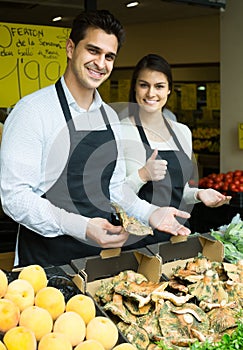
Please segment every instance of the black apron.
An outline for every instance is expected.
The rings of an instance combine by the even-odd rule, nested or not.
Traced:
[[[185,184],[190,180],[193,172],[193,164],[191,160],[184,151],[177,138],[168,121],[164,118],[166,126],[174,141],[179,151],[172,150],[162,151],[158,151],[157,159],[162,159],[167,160],[167,171],[164,179],[157,181],[149,181],[142,186],[138,194],[140,198],[160,207],[171,206],[181,210],[188,210],[188,207],[183,199],[183,193]],[[171,236],[170,234],[154,229],[154,236],[147,236],[136,244],[136,247],[141,247],[146,245],[169,240]],[[151,156],[154,150],[151,148],[138,115],[135,115],[135,122],[145,149],[146,151],[146,160]],[[180,223],[187,226],[188,224],[185,219],[177,218]],[[135,246],[130,246],[130,248],[134,248]]]
[[[101,106],[101,111],[107,130],[91,131],[76,131],[62,86],[60,80],[56,84],[56,88],[66,121],[70,136],[70,148],[67,162],[60,176],[54,184],[43,196],[49,200],[52,204],[67,211],[85,216],[90,218],[99,217],[105,218],[110,221],[112,220],[109,187],[111,178],[116,164],[117,154],[116,142],[104,108],[105,107]],[[39,264],[43,266],[60,265],[68,263],[73,259],[100,254],[101,248],[92,241],[85,243],[79,241],[68,235],[59,236],[51,238],[43,236],[28,229],[20,224],[18,240],[18,245],[19,265],[23,266],[31,264]]]

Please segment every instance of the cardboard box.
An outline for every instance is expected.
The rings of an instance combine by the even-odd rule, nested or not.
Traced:
[[[99,256],[94,256],[81,259],[76,259],[71,261],[71,266],[77,274],[73,279],[75,283],[79,286],[80,290],[89,296],[94,297],[96,292],[102,281],[112,279],[113,276],[118,275],[121,271],[130,270],[140,273],[150,280],[155,282],[159,282],[161,275],[161,261],[160,257],[153,254],[145,248],[138,249],[140,250],[122,251],[119,249],[109,249],[102,251]],[[129,343],[125,336],[119,331],[119,336],[118,343]],[[95,302],[97,308],[107,317],[110,316]]]
[[[123,271],[130,270],[143,274],[149,280],[155,282],[159,282],[164,275],[169,277],[173,268],[179,265],[184,266],[189,259],[192,259],[200,253],[212,261],[222,261],[224,256],[224,248],[223,244],[214,238],[209,233],[203,234],[195,234],[188,237],[177,236],[172,237],[171,241],[150,245],[145,248],[129,251],[121,251],[121,249],[110,249],[102,251],[101,256],[90,257],[79,259],[71,260],[71,266],[79,277],[79,287],[82,292],[92,295],[93,297],[100,284],[101,280],[109,279]]]
[[[94,297],[96,292],[100,286],[102,282],[111,280],[114,276],[118,275],[121,271],[130,270],[143,274],[149,280],[157,283],[160,282],[164,274],[166,278],[170,277],[173,272],[173,268],[179,265],[184,266],[189,259],[192,259],[200,253],[214,260],[222,260],[223,256],[223,247],[222,243],[207,235],[203,235],[197,236],[196,235],[188,237],[187,241],[181,241],[181,237],[172,240],[172,242],[168,242],[152,245],[146,248],[132,251],[110,250],[103,251],[101,256],[91,257],[80,259],[72,260],[71,265],[80,278],[81,288],[88,296]],[[126,339],[122,342],[128,342],[125,336],[121,334],[121,339]],[[104,311],[105,314],[113,320],[113,316]],[[115,317],[114,322],[117,322]]]
[[[164,242],[147,246],[147,249],[152,253],[157,256],[159,256],[162,262],[162,277],[170,277],[174,268],[178,266],[184,267],[187,261],[192,259],[200,254],[212,261],[216,261],[220,262],[223,261],[224,255],[224,247],[222,243],[214,238],[208,233],[203,234],[194,234],[187,237],[179,236],[173,236],[169,242]]]
[[[101,255],[79,259],[71,260],[71,266],[82,278],[82,284],[79,288],[85,293],[90,291],[88,287],[91,282],[98,281],[112,277],[120,273],[121,271],[130,270],[143,274],[147,278],[152,281],[157,282],[160,280],[161,272],[161,261],[160,257],[155,255],[145,248],[140,248],[142,249],[127,251],[121,251],[121,249],[108,249],[101,252]]]

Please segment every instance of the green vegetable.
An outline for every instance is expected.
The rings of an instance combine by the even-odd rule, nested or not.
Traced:
[[[172,348],[165,345],[163,341],[164,340],[160,340],[160,341],[156,343],[157,347],[162,349],[163,350],[174,350]]]
[[[242,237],[242,241],[237,243],[236,246],[236,247],[240,252],[241,253],[243,254],[243,239]]]
[[[222,232],[218,231],[211,230],[211,235],[215,238],[223,243],[227,241],[224,240],[224,234]]]
[[[236,329],[231,335],[227,334],[224,334],[219,342],[215,343],[211,343],[208,341],[201,343],[198,341],[191,345],[190,348],[192,350],[239,350],[243,349],[243,323],[239,323],[237,328]]]
[[[222,227],[217,230],[211,230],[211,235],[216,239],[222,242],[224,246],[225,254],[225,259],[230,262],[232,263],[236,263],[238,261],[243,259],[243,222],[240,218],[238,213],[232,220],[230,224],[229,225],[225,227],[225,226]]]
[[[232,263],[237,263],[238,260],[242,260],[243,258],[243,254],[239,252],[235,245],[232,243],[224,243],[224,245],[225,253],[224,251],[225,259]]]
[[[202,343],[202,342],[197,341],[191,345],[190,345],[189,349],[192,350],[242,350],[243,348],[243,323],[239,323],[237,328],[235,330],[231,335],[227,334],[224,334],[219,342],[213,343],[208,341],[208,340]],[[172,348],[170,348],[165,345],[164,345],[163,341],[157,342],[157,346],[163,350],[172,350]]]

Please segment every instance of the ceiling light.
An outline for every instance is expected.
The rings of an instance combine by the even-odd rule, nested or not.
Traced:
[[[126,2],[126,7],[131,8],[131,7],[135,7],[139,5],[139,2],[137,1],[132,1],[127,3]]]
[[[54,18],[53,17],[52,21],[55,22],[62,20],[62,17],[60,16],[58,16]]]

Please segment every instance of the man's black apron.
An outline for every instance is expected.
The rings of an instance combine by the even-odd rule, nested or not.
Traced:
[[[43,196],[49,200],[52,204],[69,212],[80,214],[87,217],[100,217],[105,218],[111,221],[111,215],[109,185],[116,164],[117,154],[117,149],[114,135],[108,120],[104,107],[101,105],[101,111],[107,130],[91,131],[76,131],[62,86],[60,80],[56,84],[56,88],[66,121],[70,136],[70,147],[68,159],[65,167],[60,176],[55,183]],[[41,264],[42,266],[57,265],[68,263],[73,259],[100,254],[101,248],[93,243],[91,244],[86,244],[75,239],[68,235],[59,236],[51,238],[45,237],[30,230],[23,226],[20,226],[18,242],[19,265],[22,266],[35,263]]]
[[[188,209],[183,199],[183,192],[185,184],[189,181],[192,175],[193,167],[192,162],[184,151],[177,138],[168,121],[164,118],[167,127],[179,151],[170,150],[164,151],[158,151],[157,159],[163,159],[167,161],[167,171],[164,179],[157,181],[149,181],[142,186],[138,194],[140,198],[160,207],[171,206],[181,210],[186,210]],[[158,242],[166,241],[170,239],[171,235],[154,229],[154,236],[147,236],[135,245],[141,247],[147,244],[152,244]],[[138,115],[135,115],[135,122],[145,149],[146,151],[146,159],[150,158],[154,150],[151,148]],[[186,221],[178,218],[176,219],[184,225]]]

